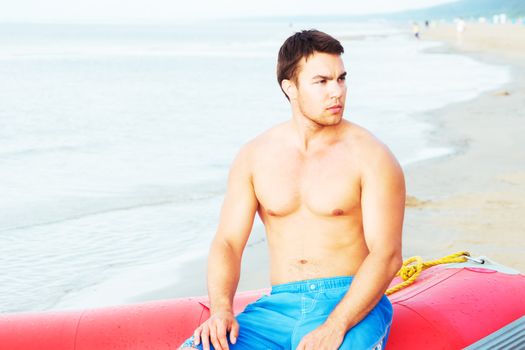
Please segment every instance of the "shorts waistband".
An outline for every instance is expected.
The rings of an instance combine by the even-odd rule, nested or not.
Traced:
[[[348,287],[351,283],[353,279],[353,276],[337,276],[339,277],[334,277],[314,279],[293,282],[282,284],[274,285],[271,290],[271,294],[281,293],[285,292],[292,293],[296,293],[317,292],[329,289]]]

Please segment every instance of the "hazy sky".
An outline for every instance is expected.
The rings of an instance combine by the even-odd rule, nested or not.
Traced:
[[[131,21],[137,19],[152,21],[165,21],[175,19],[217,18],[262,15],[279,15],[338,14],[359,14],[377,12],[383,12],[422,7],[453,1],[455,0],[257,0],[188,0],[184,1],[176,0],[16,0],[12,1],[6,0],[0,6],[0,20],[25,20],[48,21],[57,20],[66,21],[89,20],[104,20]]]

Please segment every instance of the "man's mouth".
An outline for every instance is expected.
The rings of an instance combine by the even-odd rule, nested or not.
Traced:
[[[334,105],[327,108],[327,110],[332,111],[330,112],[336,113],[341,112],[342,108],[342,105],[337,104],[339,105]]]

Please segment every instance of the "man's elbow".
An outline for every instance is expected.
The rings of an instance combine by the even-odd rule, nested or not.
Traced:
[[[393,278],[401,268],[403,264],[403,260],[402,257],[401,252],[395,252],[391,257],[389,267],[390,267],[389,271],[391,274]]]
[[[384,267],[385,273],[393,278],[402,266],[403,261],[400,249],[383,249],[379,250],[374,250],[369,253],[374,256],[374,260],[375,260]]]
[[[232,241],[218,235],[213,239],[210,249],[210,254],[215,254],[221,256],[226,256],[233,257],[240,260],[242,253],[242,249],[235,245]]]
[[[382,250],[380,253],[380,258],[386,269],[387,274],[394,277],[401,267],[403,263],[403,261],[400,249]]]

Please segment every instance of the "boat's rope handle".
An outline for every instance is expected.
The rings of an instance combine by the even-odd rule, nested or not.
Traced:
[[[424,262],[420,256],[414,256],[404,261],[401,268],[396,275],[402,278],[404,281],[388,289],[384,294],[388,295],[392,294],[414,283],[417,278],[421,273],[421,272],[430,267],[442,264],[467,262],[465,261],[470,260],[470,253],[466,251],[455,253],[438,259]]]

